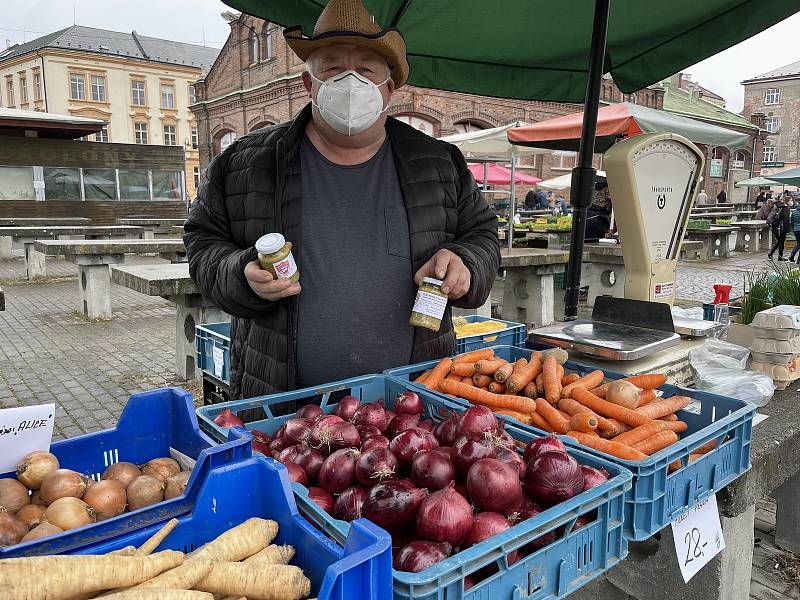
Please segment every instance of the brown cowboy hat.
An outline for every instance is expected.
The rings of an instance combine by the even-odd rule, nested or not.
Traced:
[[[284,30],[284,36],[288,44],[301,60],[305,61],[314,50],[335,44],[346,44],[370,49],[384,57],[392,71],[392,78],[397,89],[406,83],[409,72],[404,39],[396,28],[381,29],[367,11],[360,0],[330,0],[320,15],[311,36],[304,36],[300,26],[291,27]]]

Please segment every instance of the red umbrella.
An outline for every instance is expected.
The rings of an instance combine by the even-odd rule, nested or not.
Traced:
[[[488,179],[487,183],[491,185],[510,185],[511,181],[511,170],[495,163],[488,163]],[[530,185],[538,183],[543,179],[517,171],[515,171],[515,184]],[[478,183],[484,183],[484,167],[483,163],[472,163],[467,165]]]

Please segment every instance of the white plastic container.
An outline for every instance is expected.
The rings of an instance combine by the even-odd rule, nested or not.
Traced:
[[[763,328],[772,330],[777,329],[783,329],[800,330],[800,306],[784,305],[783,305],[761,311],[755,315],[752,325],[757,328]]]
[[[774,384],[777,389],[783,390],[791,383],[800,377],[800,372],[797,368],[798,362],[796,357],[786,364],[776,364],[764,362],[753,361],[751,365],[751,369],[763,373],[772,378]]]
[[[754,339],[750,347],[752,352],[775,354],[800,354],[800,337],[796,336],[790,339],[780,339],[765,337],[758,337]]]

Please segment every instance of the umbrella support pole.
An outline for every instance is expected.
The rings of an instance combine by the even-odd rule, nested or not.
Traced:
[[[592,166],[604,60],[606,46],[610,0],[595,0],[595,6],[584,113],[577,167],[572,172],[571,199],[574,209],[569,259],[566,276],[565,313],[565,320],[574,320],[577,316],[583,250],[588,206],[592,203],[596,170]]]

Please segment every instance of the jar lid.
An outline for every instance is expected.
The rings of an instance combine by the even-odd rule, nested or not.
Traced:
[[[443,284],[443,280],[436,279],[434,278],[426,277],[421,281],[424,283],[429,283],[439,287]]]
[[[271,254],[276,252],[282,248],[286,243],[283,235],[279,233],[269,233],[258,239],[255,245],[256,250],[260,253],[267,254]]]

